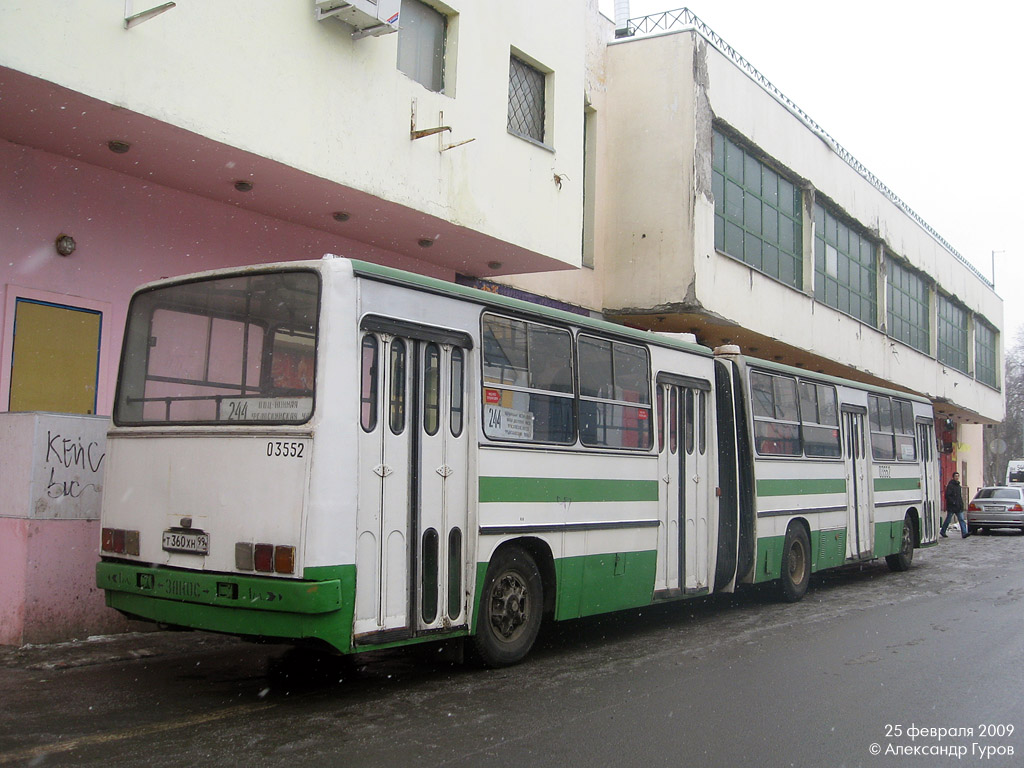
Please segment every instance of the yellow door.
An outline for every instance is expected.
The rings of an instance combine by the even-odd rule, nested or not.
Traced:
[[[47,411],[69,413],[91,414],[95,412],[101,320],[100,312],[22,299],[16,301],[13,353],[9,407],[9,411]]]

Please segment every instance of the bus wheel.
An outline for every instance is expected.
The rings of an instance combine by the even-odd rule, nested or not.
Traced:
[[[914,547],[913,522],[909,514],[904,518],[902,537],[900,549],[896,554],[886,556],[886,562],[888,567],[895,572],[900,572],[908,570],[912,563]]]
[[[532,557],[519,547],[509,547],[498,552],[488,567],[480,599],[480,614],[477,630],[473,638],[474,648],[485,665],[493,667],[515,664],[524,658],[534,643],[541,624],[543,607],[543,589],[540,573]]]
[[[804,596],[808,588],[811,567],[810,562],[810,550],[807,532],[800,523],[792,522],[787,529],[782,557],[781,582],[781,597],[788,602],[797,602]]]

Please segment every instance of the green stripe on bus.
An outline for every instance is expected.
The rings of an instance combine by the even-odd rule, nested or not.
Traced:
[[[543,502],[625,502],[658,501],[658,480],[623,480],[609,479],[494,477],[480,476],[478,487],[480,503],[495,502],[518,503]]]
[[[846,483],[844,479],[824,478],[800,478],[798,479],[772,479],[758,480],[756,484],[757,494],[760,497],[830,494],[846,493]]]
[[[921,488],[920,478],[914,477],[910,478],[874,478],[874,491],[888,491],[917,490]]]

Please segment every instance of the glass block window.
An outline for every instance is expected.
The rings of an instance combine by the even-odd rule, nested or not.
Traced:
[[[411,78],[431,91],[440,92],[444,91],[444,66],[447,24],[447,17],[418,0],[402,0],[398,36],[397,68]]]
[[[948,297],[938,293],[937,300],[937,357],[939,361],[962,372],[968,372],[968,313],[964,308]]]
[[[717,249],[786,284],[798,288],[802,288],[803,270],[801,192],[793,183],[749,153],[746,149],[715,129],[713,136],[713,190],[715,201],[715,244]]]
[[[975,376],[977,380],[994,388],[998,386],[996,359],[996,330],[979,320],[975,324]]]
[[[513,133],[543,143],[545,138],[545,74],[512,54],[510,58],[509,83],[508,130]]]
[[[815,295],[816,299],[873,327],[877,327],[877,268],[874,244],[862,234],[837,218],[821,204],[815,204]]]
[[[888,262],[887,277],[887,329],[888,335],[926,354],[930,353],[929,319],[930,315],[929,285],[921,275],[904,267],[898,262],[890,258]]]

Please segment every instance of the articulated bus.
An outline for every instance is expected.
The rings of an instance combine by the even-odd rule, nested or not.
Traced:
[[[385,267],[334,257],[222,271],[160,281],[140,288],[130,303],[108,446],[97,581],[109,605],[131,618],[276,642],[317,643],[344,654],[438,639],[466,638],[486,665],[517,663],[530,650],[543,619],[562,620],[737,589],[737,585],[776,582],[784,600],[800,600],[814,571],[884,557],[892,570],[907,570],[916,548],[935,544],[939,499],[932,408],[925,399],[743,356],[735,346],[718,350]]]

